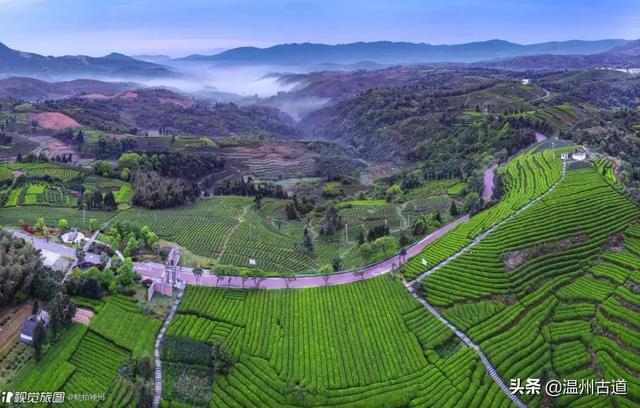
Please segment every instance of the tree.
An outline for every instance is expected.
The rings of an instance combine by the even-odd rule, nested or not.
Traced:
[[[452,217],[456,217],[458,214],[458,209],[455,200],[452,200],[451,203],[449,212]]]
[[[69,226],[68,221],[65,219],[60,219],[58,222],[58,228],[64,231],[68,230]]]
[[[86,254],[86,253],[83,248],[80,244],[76,244],[75,249],[75,254],[77,261],[79,264],[83,262],[85,258]]]
[[[333,235],[336,231],[342,227],[342,221],[339,215],[338,211],[334,205],[330,205],[326,210],[325,215],[325,225],[324,230],[326,235]]]
[[[472,215],[474,215],[481,211],[483,206],[482,199],[478,193],[474,191],[470,193],[465,197],[464,206],[466,212]]]
[[[304,231],[304,235],[303,244],[307,251],[313,254],[314,248],[312,239],[309,233],[307,228],[305,227]]]
[[[96,230],[98,226],[97,220],[93,218],[90,218],[89,221],[89,229],[92,231]]]
[[[285,280],[286,287],[289,288],[291,281],[292,281],[296,279],[295,273],[289,270],[284,270],[280,273],[281,277]]]
[[[386,197],[387,201],[391,201],[396,197],[402,193],[402,190],[400,185],[396,184],[394,184],[386,190]]]
[[[412,227],[412,231],[411,231],[414,236],[419,236],[423,235],[426,231],[426,225],[424,220],[420,219],[416,221]]]
[[[401,248],[401,249],[399,253],[400,262],[402,263],[406,263],[406,258],[407,252],[406,248]]]
[[[328,283],[329,278],[333,271],[332,265],[328,264],[325,264],[320,267],[318,271],[323,278],[325,283],[326,286]]]
[[[396,242],[394,237],[390,236],[386,236],[378,238],[374,242],[374,246],[380,249],[383,253],[385,257],[387,256],[387,252],[391,249],[392,249],[395,243]]]
[[[53,301],[49,305],[49,314],[50,318],[49,325],[51,336],[52,341],[56,341],[61,331],[63,326],[64,316],[64,307],[63,302],[62,293],[58,292],[55,297]]]
[[[131,256],[139,247],[139,243],[137,239],[135,238],[135,234],[131,233],[129,236],[124,252],[125,256]]]
[[[339,257],[337,257],[332,260],[332,265],[334,272],[340,271],[342,259]]]
[[[359,246],[365,243],[365,238],[364,234],[362,230],[360,230],[358,236],[357,241]]]
[[[44,325],[39,319],[36,324],[32,341],[32,345],[34,349],[34,356],[36,361],[40,361],[42,357],[42,350],[47,340],[46,331]]]
[[[223,340],[219,339],[214,344],[212,348],[212,359],[215,372],[222,375],[227,375],[229,372],[233,364],[232,357]]]
[[[374,251],[373,250],[372,246],[368,243],[363,243],[359,248],[360,255],[366,264],[370,261],[373,256]]]
[[[114,209],[118,206],[116,202],[115,197],[112,191],[109,191],[105,194],[104,199],[104,207],[108,209]]]
[[[99,160],[94,162],[92,166],[95,173],[96,174],[104,177],[108,177],[110,173],[111,173],[113,169],[111,163],[107,161],[106,161]]]
[[[203,271],[201,268],[197,267],[195,268],[194,268],[192,272],[195,277],[196,283],[196,285],[198,285],[201,277],[202,277],[203,273]]]
[[[285,210],[287,215],[287,219],[290,220],[296,220],[298,217],[295,205],[292,201],[286,204]]]
[[[120,293],[124,294],[128,294],[135,291],[134,283],[139,279],[139,275],[135,272],[134,268],[133,263],[130,257],[126,257],[124,261],[121,266],[119,266],[116,272],[116,277],[115,281],[116,285],[116,290]]]
[[[242,289],[243,287],[244,289],[246,280],[248,280],[249,276],[249,273],[247,269],[246,268],[242,268],[240,271],[240,275],[242,283]]]
[[[43,217],[39,217],[36,222],[35,226],[36,230],[42,233],[43,232],[45,232],[46,228],[47,228]]]
[[[224,277],[228,277],[228,286],[230,286],[231,281],[232,277],[240,274],[238,268],[232,265],[218,265],[214,267],[214,272],[219,280]]]
[[[252,278],[253,276],[255,286],[258,288],[263,280],[266,278],[265,273],[262,269],[258,268],[253,268],[252,271]]]

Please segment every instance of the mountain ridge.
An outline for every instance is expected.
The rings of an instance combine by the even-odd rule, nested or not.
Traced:
[[[114,52],[102,57],[93,57],[81,55],[47,56],[34,53],[15,50],[0,42],[0,76],[4,77],[15,76],[28,76],[46,80],[54,79],[61,80],[81,77],[94,79],[105,78],[169,77],[175,75],[172,71],[162,65],[138,60],[120,53]]]
[[[332,45],[317,43],[294,43],[280,44],[265,48],[251,47],[239,47],[211,55],[196,54],[174,60],[177,61],[194,61],[231,64],[278,64],[289,65],[312,64],[352,64],[367,60],[377,63],[389,64],[398,63],[469,62],[538,54],[593,54],[606,51],[626,44],[630,41],[619,39],[609,39],[590,41],[576,40],[548,42],[524,45],[499,39],[458,44],[435,45],[424,43],[382,41],[368,42],[360,42]]]

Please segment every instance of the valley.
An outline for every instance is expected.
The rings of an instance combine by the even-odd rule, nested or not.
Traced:
[[[627,407],[640,406],[640,77],[632,72],[638,62],[637,41],[613,40],[519,44],[495,40],[456,45],[380,42],[328,45],[307,43],[233,49],[213,55],[129,57],[125,55],[47,57],[0,46],[0,204],[0,388],[22,393],[64,393],[62,406],[129,407]],[[256,93],[233,94],[205,84],[206,80],[234,82],[233,71],[262,73],[244,84]],[[592,390],[567,392],[579,383],[591,384]],[[559,384],[566,392],[555,394],[548,384]]]

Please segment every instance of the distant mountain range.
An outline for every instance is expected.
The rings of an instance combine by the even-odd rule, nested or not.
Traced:
[[[63,56],[59,57],[43,56],[38,54],[14,50],[0,43],[0,76],[27,76],[45,79],[103,78],[114,78],[123,79],[134,78],[167,77],[175,75],[172,71],[162,65],[138,60],[122,54],[112,53],[103,57],[75,56]]]
[[[79,96],[85,94],[97,93],[102,95],[109,96],[128,90],[141,88],[142,86],[138,84],[129,82],[106,82],[94,80],[80,79],[71,81],[57,82],[48,82],[32,78],[20,77],[12,77],[0,80],[0,98],[10,97],[11,98],[29,101],[38,101],[56,99]]]
[[[355,64],[365,61],[376,64],[421,63],[446,62],[463,63],[544,54],[552,55],[575,54],[587,55],[605,52],[613,48],[626,45],[629,41],[618,39],[608,39],[595,41],[581,41],[577,40],[523,45],[501,40],[493,40],[452,45],[434,45],[422,43],[396,42],[362,42],[334,45],[307,43],[283,44],[267,48],[245,47],[231,49],[215,55],[193,55],[175,60],[185,62],[207,62],[223,64],[250,65],[300,65],[304,66],[326,64]]]
[[[389,65],[446,63],[453,64],[471,64],[477,66],[515,70],[542,69],[585,69],[598,67],[617,68],[637,68],[640,64],[640,41],[610,39],[594,41],[571,41],[553,42],[525,45],[498,40],[452,45],[433,45],[421,43],[395,42],[363,42],[335,45],[303,43],[278,45],[267,48],[244,47],[232,49],[213,55],[196,55],[175,59],[162,55],[143,55],[133,58],[116,52],[103,57],[75,56],[47,56],[14,50],[0,43],[0,78],[19,76],[36,78],[48,81],[62,81],[80,78],[125,81],[141,81],[147,79],[186,77],[195,75],[188,67],[193,62],[199,65],[222,66],[256,65],[301,67],[306,71],[346,71],[379,69]],[[45,86],[37,86],[24,94],[35,98],[46,97],[48,93]],[[33,88],[33,84],[23,84],[28,88]]]
[[[627,42],[623,45],[615,47],[607,51],[588,55],[560,55],[544,54],[529,56],[524,56],[500,60],[480,62],[472,65],[483,67],[523,71],[526,70],[559,70],[578,69],[611,68],[621,69],[640,68],[640,40]]]

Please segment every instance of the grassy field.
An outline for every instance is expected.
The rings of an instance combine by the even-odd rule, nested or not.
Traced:
[[[441,308],[453,323],[464,330],[482,348],[504,378],[582,378],[627,379],[629,392],[627,396],[563,396],[554,401],[559,406],[637,406],[640,402],[640,380],[637,357],[640,350],[638,310],[640,297],[635,289],[640,281],[640,223],[640,209],[617,191],[596,171],[590,168],[569,170],[564,181],[550,194],[498,229],[473,249],[425,279],[422,291],[429,302]],[[538,406],[542,399],[526,397],[532,406]]]
[[[407,293],[399,281],[390,281],[387,276],[353,284],[287,291],[233,290],[197,287],[189,287],[176,317],[168,329],[167,339],[193,339],[188,345],[181,343],[185,350],[205,349],[218,339],[223,339],[234,355],[235,363],[228,377],[214,375],[212,401],[203,401],[213,406],[346,406],[352,407],[379,406],[478,406],[492,402],[498,405],[505,402],[506,397],[486,375],[473,350],[462,346],[448,329],[431,315]],[[194,353],[177,353],[175,347],[163,352],[163,360],[198,367],[193,360]],[[180,393],[163,394],[165,400],[181,402]]]

